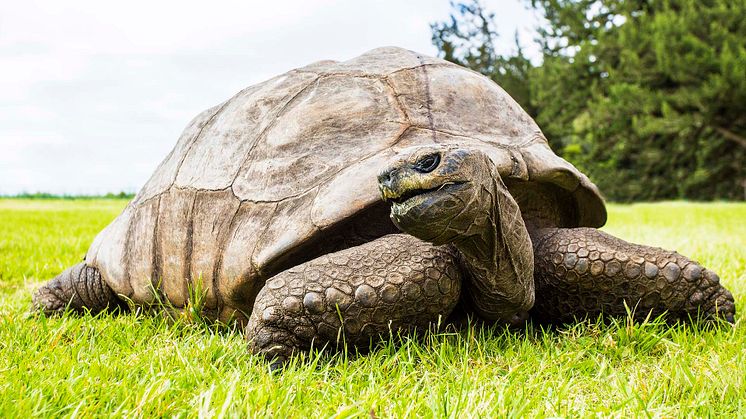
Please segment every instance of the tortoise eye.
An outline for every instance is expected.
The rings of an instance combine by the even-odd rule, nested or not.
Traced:
[[[428,173],[433,171],[437,167],[440,162],[440,154],[432,154],[426,156],[422,158],[415,164],[413,168],[418,172],[423,173]]]

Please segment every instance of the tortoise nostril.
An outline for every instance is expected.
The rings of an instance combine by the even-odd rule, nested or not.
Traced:
[[[396,174],[398,173],[399,169],[397,168],[392,168],[394,169],[387,170],[382,173],[378,176],[378,180],[381,185],[388,187],[390,187]]]

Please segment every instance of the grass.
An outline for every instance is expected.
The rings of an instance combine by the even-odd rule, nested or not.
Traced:
[[[642,324],[586,322],[551,331],[532,326],[516,332],[496,327],[471,327],[456,333],[431,334],[420,340],[406,340],[400,345],[382,344],[367,356],[317,354],[295,360],[283,374],[271,375],[262,361],[248,354],[241,333],[187,321],[167,321],[164,316],[112,315],[52,318],[27,316],[32,289],[81,259],[92,239],[127,203],[123,200],[10,200],[0,200],[0,417],[124,415],[137,417],[172,416],[382,417],[627,416],[663,417],[694,416],[742,417],[746,415],[746,328],[739,312],[735,326],[681,325],[670,327],[655,319]],[[717,271],[736,297],[738,310],[746,307],[746,203],[701,204],[673,202],[664,204],[610,205],[610,221],[605,230],[626,239],[679,250]]]

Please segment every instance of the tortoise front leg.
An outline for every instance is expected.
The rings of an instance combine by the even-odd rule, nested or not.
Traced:
[[[734,321],[735,308],[732,294],[720,284],[718,276],[694,261],[675,252],[657,248],[629,243],[593,228],[549,228],[534,231],[536,303],[531,314],[542,321],[563,322],[588,315],[608,314],[613,315],[626,315],[626,306],[635,312],[635,318],[645,318],[651,311],[654,315],[666,312],[676,318],[684,318],[702,316],[706,318],[722,317],[730,322]]]
[[[459,299],[461,277],[454,250],[447,246],[434,246],[411,236],[398,234],[386,236],[371,242],[317,258],[283,272],[270,279],[258,294],[246,330],[250,350],[273,361],[272,368],[280,367],[294,352],[308,350],[313,346],[318,348],[343,349],[343,343],[353,347],[366,347],[373,339],[393,333],[427,329],[430,323],[438,322],[450,314]]]

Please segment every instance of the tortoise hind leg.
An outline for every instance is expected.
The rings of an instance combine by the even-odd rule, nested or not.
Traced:
[[[122,309],[126,307],[123,302],[105,282],[96,268],[88,266],[84,263],[80,263],[66,270],[50,281],[45,284],[34,293],[32,301],[34,310],[43,311],[46,315],[60,314],[68,310],[78,313],[90,312],[92,314],[96,314],[105,310],[117,308]]]
[[[374,241],[323,256],[282,272],[268,280],[256,298],[246,330],[250,350],[272,361],[271,369],[279,367],[293,354],[313,347],[343,350],[345,345],[365,349],[373,340],[402,332],[420,331],[448,316],[456,305],[460,292],[462,279],[454,249],[447,246],[434,246],[408,235],[387,235]]]
[[[536,303],[531,315],[543,321],[565,322],[577,317],[600,314],[625,315],[627,308],[634,311],[636,319],[644,319],[651,311],[654,315],[666,312],[674,318],[702,317],[707,318],[721,317],[730,322],[734,321],[735,308],[732,294],[720,284],[718,276],[690,259],[672,251],[629,243],[593,228],[547,228],[534,232]]]

